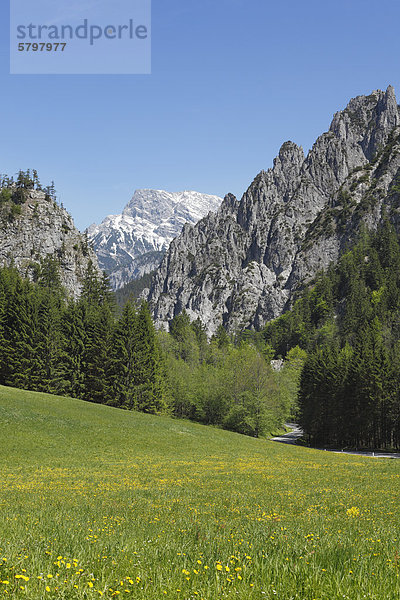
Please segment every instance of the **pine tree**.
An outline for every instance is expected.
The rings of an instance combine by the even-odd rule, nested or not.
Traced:
[[[90,305],[86,307],[84,320],[85,334],[85,347],[83,363],[83,385],[84,389],[83,394],[84,399],[94,402],[101,403],[106,403],[110,398],[110,368],[111,350],[113,326],[113,316],[111,308],[107,303],[99,306]]]
[[[3,384],[28,389],[31,381],[31,376],[33,352],[33,337],[32,301],[31,286],[28,281],[23,281],[17,273],[10,271],[8,281],[8,294],[4,314],[4,350],[1,380]]]
[[[63,344],[60,355],[60,368],[64,385],[65,393],[73,397],[80,398],[84,398],[85,384],[84,364],[87,341],[87,333],[85,325],[87,307],[83,301],[76,302],[71,300],[63,310],[60,317],[60,325],[62,336]]]
[[[143,301],[138,312],[134,345],[134,360],[135,408],[140,411],[151,413],[159,412],[165,408],[162,380],[162,371],[160,363],[160,354],[156,338],[154,327],[148,307],[147,303]]]
[[[104,294],[103,283],[99,278],[98,274],[94,267],[92,260],[89,260],[87,266],[83,282],[81,294],[80,298],[87,303],[88,306],[97,306],[101,304],[104,298]]]
[[[38,288],[35,295],[35,305],[36,325],[34,329],[32,365],[30,387],[35,390],[61,394],[65,392],[65,385],[61,360],[64,343],[62,335],[60,315],[61,317],[62,306],[59,298],[56,293],[52,293],[47,289]]]
[[[138,319],[135,307],[132,302],[127,302],[124,307],[122,314],[115,328],[112,347],[112,354],[110,367],[111,403],[115,406],[131,409],[135,408],[135,392],[136,388],[135,373],[136,366],[135,362],[136,354],[135,344],[137,339],[137,335]]]

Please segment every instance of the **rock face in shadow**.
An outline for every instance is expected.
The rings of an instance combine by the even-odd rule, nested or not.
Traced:
[[[200,317],[211,335],[221,323],[230,331],[251,327],[260,328],[268,321],[280,315],[290,305],[297,291],[310,282],[317,272],[336,260],[349,242],[356,237],[362,223],[374,229],[381,220],[383,207],[396,225],[400,203],[396,185],[400,188],[400,113],[393,88],[389,86],[386,92],[378,90],[369,95],[352,99],[344,110],[335,114],[329,130],[318,138],[306,157],[300,147],[289,141],[283,144],[270,170],[259,173],[239,202],[231,195],[227,195],[218,211],[207,216],[194,226],[185,226],[182,232],[171,244],[154,278],[148,297],[157,325],[163,326],[184,308],[193,319]]]

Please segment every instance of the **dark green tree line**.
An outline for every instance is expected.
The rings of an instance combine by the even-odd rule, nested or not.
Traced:
[[[263,337],[283,356],[295,343],[307,350],[308,356],[302,373],[299,398],[301,423],[311,443],[317,445],[348,447],[400,447],[400,396],[399,383],[400,349],[400,246],[396,230],[384,217],[381,227],[374,233],[361,232],[360,238],[354,247],[343,255],[336,266],[330,267],[296,303],[291,311],[266,326]]]
[[[147,306],[144,302],[137,311],[132,304],[127,304],[122,314],[117,314],[114,299],[105,277],[99,278],[93,267],[89,264],[80,298],[75,301],[67,299],[61,286],[56,262],[49,258],[43,261],[37,271],[36,283],[23,279],[14,268],[0,268],[0,383],[32,390],[72,396],[90,401],[154,413],[164,409],[164,394],[161,365],[156,335]]]

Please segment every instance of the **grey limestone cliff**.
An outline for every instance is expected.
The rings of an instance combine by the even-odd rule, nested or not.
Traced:
[[[69,213],[63,208],[57,204],[42,191],[32,190],[26,192],[26,200],[17,206],[10,201],[0,203],[0,265],[14,265],[23,275],[31,277],[37,264],[43,259],[49,256],[55,259],[58,263],[61,282],[72,297],[79,297],[83,281],[89,262],[93,263],[94,268],[100,274],[95,253],[88,244],[86,237],[77,230]]]
[[[259,173],[239,202],[231,195],[227,195],[218,212],[209,214],[194,226],[185,226],[180,236],[173,240],[154,278],[148,297],[158,326],[165,326],[172,317],[185,309],[192,318],[200,317],[211,335],[221,323],[230,331],[250,327],[260,328],[268,321],[280,315],[290,305],[296,292],[309,282],[317,272],[335,260],[356,235],[362,222],[372,229],[381,221],[384,204],[393,221],[397,223],[398,214],[396,185],[400,188],[400,113],[393,88],[389,86],[386,92],[378,90],[369,95],[352,99],[344,110],[335,114],[329,131],[320,135],[305,158],[302,148],[291,142],[284,142],[271,169]]]

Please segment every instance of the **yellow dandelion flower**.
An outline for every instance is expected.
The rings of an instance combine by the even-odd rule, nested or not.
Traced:
[[[352,506],[351,508],[347,509],[346,514],[351,517],[355,517],[359,516],[360,512],[359,508]]]

